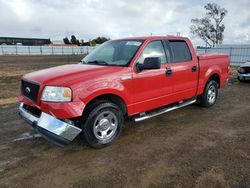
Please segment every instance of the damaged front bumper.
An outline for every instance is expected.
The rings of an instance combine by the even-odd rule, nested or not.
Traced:
[[[250,80],[250,73],[243,73],[245,74],[241,73],[238,72],[238,79],[243,80]]]
[[[55,144],[61,146],[63,146],[71,142],[81,131],[81,129],[71,124],[58,119],[46,113],[42,112],[40,116],[38,117],[27,110],[25,109],[24,104],[25,103],[21,103],[19,107],[19,113],[20,117],[26,121],[28,123],[40,134],[49,141],[50,141]]]

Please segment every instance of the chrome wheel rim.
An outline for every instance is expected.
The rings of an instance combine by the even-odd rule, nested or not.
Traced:
[[[118,125],[118,120],[116,116],[113,112],[109,111],[105,111],[101,113],[96,117],[94,124],[93,131],[96,138],[101,141],[105,141],[104,142],[110,139],[116,132]]]
[[[209,104],[213,104],[215,102],[216,98],[216,90],[215,85],[214,87],[213,85],[209,87],[207,96],[207,100]]]

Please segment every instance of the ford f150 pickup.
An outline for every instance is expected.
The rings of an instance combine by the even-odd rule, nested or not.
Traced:
[[[145,37],[129,38],[109,41],[97,47],[94,51],[83,58],[80,63],[60,66],[30,73],[23,76],[21,82],[19,114],[27,122],[45,138],[59,145],[64,145],[71,142],[79,133],[82,139],[88,145],[95,148],[100,148],[111,144],[120,134],[122,130],[124,117],[133,116],[136,122],[197,102],[201,106],[206,107],[210,107],[215,104],[218,94],[218,89],[226,85],[229,75],[229,55],[197,55],[189,39],[184,37],[160,36],[156,37]]]

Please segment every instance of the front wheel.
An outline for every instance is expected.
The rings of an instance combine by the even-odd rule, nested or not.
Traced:
[[[107,101],[108,102],[103,102],[96,105],[95,106],[95,107],[91,109],[86,118],[83,122],[82,127],[82,137],[85,142],[91,147],[96,148],[101,148],[111,144],[113,142],[117,139],[120,134],[122,129],[123,119],[124,119],[123,114],[119,107],[116,105]]]
[[[203,93],[203,94],[197,97],[197,103],[201,106],[205,107],[209,107],[213,106],[216,102],[216,101],[218,94],[218,85],[216,81],[212,80],[210,80],[207,84]]]
[[[245,80],[245,79],[238,76],[237,78],[239,81],[240,82],[244,82]]]

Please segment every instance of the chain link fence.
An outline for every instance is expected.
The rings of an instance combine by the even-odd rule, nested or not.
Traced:
[[[250,45],[232,45],[231,47],[226,45],[224,46],[222,46],[224,45],[216,47],[207,49],[198,48],[196,49],[197,53],[211,53],[228,54],[230,57],[230,64],[234,66],[238,66],[250,60]]]
[[[0,45],[0,55],[69,55],[86,54],[91,52],[95,47],[85,46],[31,46],[13,45]]]

